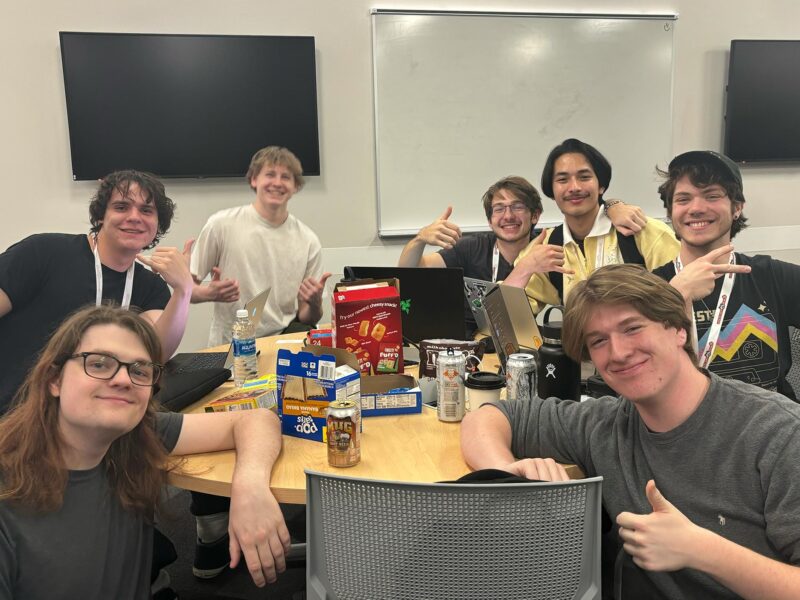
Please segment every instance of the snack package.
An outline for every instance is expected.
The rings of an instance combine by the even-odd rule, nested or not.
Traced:
[[[395,278],[385,280],[364,280],[336,284],[333,295],[332,318],[334,347],[343,348],[354,354],[358,360],[360,372],[364,375],[371,375],[403,372],[403,345],[399,289],[399,282]]]

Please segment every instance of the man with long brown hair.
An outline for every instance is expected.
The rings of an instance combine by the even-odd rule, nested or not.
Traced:
[[[268,484],[272,466],[281,449],[279,419],[268,411],[184,415],[157,412],[151,394],[161,372],[159,340],[150,325],[131,311],[100,306],[84,309],[73,315],[54,333],[22,388],[20,401],[0,423],[0,598],[38,599],[149,598],[153,518],[167,469],[181,468],[166,456],[236,448],[237,458],[232,483],[230,534],[233,566],[243,557],[257,586],[270,582],[285,568],[284,555],[289,546],[289,535]]]
[[[636,597],[657,598],[755,598],[794,599],[800,597],[800,492],[795,482],[800,456],[800,406],[779,394],[698,369],[683,297],[676,289],[638,265],[619,264],[602,267],[574,287],[567,302],[563,331],[564,349],[575,360],[590,358],[606,382],[622,396],[574,402],[548,398],[485,405],[463,419],[461,445],[466,460],[472,468],[497,468],[534,479],[562,480],[568,477],[560,463],[576,463],[587,476],[603,476],[603,506],[619,527],[618,533],[625,552],[640,569],[647,590]]]

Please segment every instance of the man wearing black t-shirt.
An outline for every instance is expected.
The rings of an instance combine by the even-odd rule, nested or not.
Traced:
[[[686,300],[693,320],[700,365],[721,376],[736,379],[781,393],[796,400],[794,391],[785,378],[791,364],[789,326],[800,326],[800,266],[776,260],[764,255],[748,256],[734,252],[730,240],[746,226],[742,177],[736,164],[726,156],[710,151],[692,151],[677,156],[670,163],[659,191],[681,245],[678,259],[653,271],[680,291]]]
[[[87,304],[109,302],[136,307],[154,326],[161,340],[164,361],[170,357],[179,344],[185,329],[193,283],[186,254],[192,248],[189,241],[182,254],[177,248],[158,247],[148,256],[141,254],[144,249],[153,248],[169,228],[174,212],[174,203],[166,196],[163,184],[151,175],[134,171],[119,171],[111,174],[101,181],[99,188],[90,205],[91,233],[77,235],[52,233],[32,235],[13,245],[0,256],[0,414],[5,413],[31,365],[51,334],[70,313]],[[137,259],[152,269],[147,271]]]

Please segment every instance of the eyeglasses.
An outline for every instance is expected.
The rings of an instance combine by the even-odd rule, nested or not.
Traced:
[[[508,205],[496,204],[492,206],[491,211],[492,215],[496,216],[500,216],[504,214],[508,208],[512,213],[518,215],[523,213],[528,210],[527,206],[524,203],[518,202]]]
[[[157,383],[163,370],[163,365],[145,361],[125,362],[119,360],[115,357],[107,354],[94,352],[83,352],[72,355],[69,359],[83,358],[83,365],[85,373],[92,378],[103,380],[111,380],[119,371],[122,366],[126,367],[131,382],[136,385],[151,387]]]

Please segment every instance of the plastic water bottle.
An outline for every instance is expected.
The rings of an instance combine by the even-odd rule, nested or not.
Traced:
[[[248,311],[244,309],[239,309],[236,314],[236,319],[234,323],[232,332],[234,355],[234,385],[241,388],[247,379],[257,378],[258,373],[255,335],[255,326],[250,320]]]

